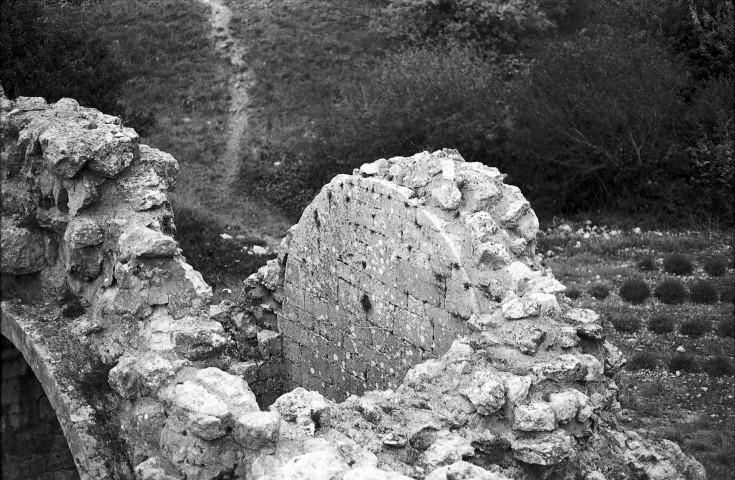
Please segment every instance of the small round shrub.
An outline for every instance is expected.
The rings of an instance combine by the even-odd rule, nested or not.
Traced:
[[[700,318],[692,318],[685,321],[680,325],[679,332],[684,335],[695,337],[701,336],[710,329],[710,323],[708,320]]]
[[[679,352],[674,355],[668,362],[669,371],[673,373],[677,371],[686,372],[693,372],[697,371],[697,365],[694,357],[690,354],[683,352]]]
[[[670,317],[660,315],[650,319],[648,325],[649,330],[657,334],[663,334],[670,333],[674,331],[675,323]]]
[[[725,274],[727,270],[726,262],[722,258],[710,257],[705,259],[703,265],[705,272],[709,275],[715,277],[719,277]]]
[[[614,327],[616,331],[623,333],[632,333],[638,331],[640,327],[640,321],[637,317],[631,316],[614,316],[610,318],[610,322]]]
[[[626,365],[627,370],[654,370],[658,367],[659,359],[657,355],[650,351],[641,351],[635,353],[629,360]]]
[[[731,317],[726,317],[719,321],[716,329],[718,336],[724,337],[735,338],[735,318]]]
[[[720,300],[724,303],[735,303],[735,286],[729,285],[723,289],[721,293]]]
[[[666,272],[675,275],[687,275],[692,273],[694,269],[692,262],[685,256],[681,254],[675,253],[667,257],[664,261],[663,267]]]
[[[620,296],[627,301],[634,304],[642,304],[650,295],[650,290],[646,282],[641,278],[633,278],[625,281],[620,289]]]
[[[589,287],[588,290],[589,295],[599,300],[602,300],[608,297],[610,293],[610,289],[607,285],[600,283],[596,283]]]
[[[673,278],[667,278],[658,284],[654,292],[655,297],[659,299],[662,302],[668,304],[677,304],[684,303],[687,298],[687,292],[683,283],[677,279]]]
[[[703,370],[709,374],[716,377],[735,374],[735,367],[730,359],[724,355],[718,355],[708,358],[702,365]]]
[[[652,257],[644,257],[638,262],[638,266],[639,270],[644,271],[656,271],[657,267],[655,259]]]
[[[565,296],[569,298],[570,299],[575,300],[581,297],[582,293],[578,288],[574,287],[568,287],[564,292]]]
[[[704,304],[712,304],[717,302],[718,298],[718,293],[716,287],[711,283],[707,281],[696,281],[690,288],[690,300],[695,303]]]

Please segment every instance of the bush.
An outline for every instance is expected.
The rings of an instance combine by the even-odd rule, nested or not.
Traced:
[[[703,370],[709,374],[716,377],[735,374],[735,367],[730,359],[724,355],[718,355],[708,358],[702,365]]]
[[[649,320],[648,326],[649,330],[657,334],[663,334],[670,333],[674,331],[675,323],[670,317],[660,315],[654,317]]]
[[[564,292],[565,296],[566,296],[570,299],[575,300],[579,298],[582,294],[581,290],[575,287],[568,287]]]
[[[0,3],[0,80],[8,98],[19,96],[40,96],[53,103],[63,97],[75,98],[82,106],[94,107],[108,114],[122,114],[122,107],[118,101],[127,78],[124,68],[115,59],[111,48],[95,32],[95,27],[86,23],[73,6],[45,7],[43,0],[7,0]]]
[[[682,352],[677,352],[669,361],[668,366],[670,372],[675,373],[676,371],[687,372],[697,372],[697,365],[694,357],[690,354]]]
[[[627,361],[626,368],[629,370],[654,370],[658,367],[659,359],[657,355],[650,351],[640,351],[642,352],[637,352]]]
[[[624,282],[620,289],[620,297],[627,301],[634,304],[642,304],[650,295],[650,290],[646,282],[641,278],[632,278],[634,279],[629,279]]]
[[[602,300],[608,297],[610,293],[610,289],[607,285],[600,283],[596,283],[588,288],[588,294],[598,300]]]
[[[682,103],[679,94],[686,76],[679,61],[653,41],[642,41],[637,32],[600,27],[574,37],[545,42],[542,51],[537,52],[529,75],[519,82],[512,103],[515,108],[514,127],[510,134],[510,148],[517,163],[509,167],[520,183],[529,185],[524,190],[564,208],[589,210],[592,205],[603,205],[646,211],[647,205],[644,199],[664,203],[673,211],[680,205],[671,205],[670,191],[657,191],[662,176],[670,176],[682,168],[683,153],[674,159],[674,154],[683,150],[677,146],[676,124],[681,122]]]
[[[493,63],[472,47],[450,45],[414,48],[385,55],[376,65],[364,67],[355,77],[346,79],[340,86],[339,99],[331,99],[316,106],[309,116],[315,119],[308,135],[292,136],[278,144],[262,145],[263,167],[243,171],[243,175],[262,177],[257,183],[266,185],[264,195],[292,214],[299,215],[317,193],[334,175],[348,171],[360,164],[395,155],[410,155],[423,150],[432,151],[443,147],[458,149],[468,162],[487,158],[500,141],[507,116],[504,99],[507,88],[503,81],[503,68]],[[271,166],[275,162],[281,162],[285,163],[276,169]]]
[[[678,275],[688,275],[692,273],[694,268],[692,263],[689,258],[681,254],[675,253],[665,258],[663,265],[664,271],[671,274]]]
[[[410,44],[420,44],[430,41],[456,41],[481,43],[484,48],[509,50],[514,48],[525,37],[531,34],[551,29],[554,25],[544,10],[549,7],[552,15],[563,17],[573,2],[566,0],[538,3],[534,1],[517,2],[509,0],[389,0],[388,4],[374,21],[374,26],[388,36]]]
[[[712,304],[717,302],[718,298],[718,291],[712,283],[705,281],[697,281],[690,288],[690,298],[692,302],[702,304]]]
[[[616,331],[623,333],[633,333],[638,331],[640,327],[640,321],[637,317],[629,316],[624,316],[613,316],[610,318],[610,322],[614,327]]]
[[[719,277],[725,274],[727,270],[726,262],[720,258],[710,257],[704,260],[703,265],[705,272],[709,275],[715,277]]]
[[[718,336],[724,337],[735,338],[735,317],[726,317],[719,321],[716,329]]]
[[[723,289],[721,293],[720,298],[723,303],[735,303],[735,286],[731,285],[726,285]]]
[[[687,299],[687,292],[683,283],[677,279],[673,278],[667,278],[657,285],[654,292],[655,297],[665,304],[679,304],[684,303]]]
[[[705,333],[710,329],[710,323],[708,320],[700,318],[692,318],[685,321],[680,325],[679,332],[684,335],[695,337],[701,336]]]
[[[656,260],[652,257],[645,257],[638,262],[638,266],[639,270],[644,271],[653,271],[657,270]]]

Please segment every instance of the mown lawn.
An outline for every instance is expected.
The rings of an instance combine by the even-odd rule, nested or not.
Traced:
[[[735,285],[732,232],[679,232],[642,230],[637,234],[630,225],[623,229],[605,228],[601,225],[558,221],[539,236],[539,252],[544,254],[544,262],[568,288],[567,294],[576,306],[593,309],[603,315],[608,338],[625,353],[629,363],[620,376],[619,393],[625,426],[675,441],[686,451],[700,460],[712,479],[730,479],[735,464],[735,340],[733,331],[735,308],[732,302],[732,289]],[[666,304],[655,297],[656,288],[666,278],[679,280],[685,288],[681,304]],[[625,300],[620,295],[623,284],[631,278],[643,279],[651,295],[638,305]],[[693,266],[691,274],[678,275],[665,271],[666,259],[679,253]],[[704,299],[713,303],[696,303],[703,298],[690,295],[691,287],[698,282],[706,282],[717,296]],[[708,262],[725,264],[724,274],[715,276],[705,272],[704,265]]]

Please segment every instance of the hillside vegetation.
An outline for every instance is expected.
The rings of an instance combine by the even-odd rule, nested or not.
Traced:
[[[442,147],[456,148],[468,159],[500,167],[529,197],[543,216],[596,209],[656,218],[667,224],[718,222],[732,223],[732,204],[722,201],[735,191],[733,53],[733,1],[687,0],[626,0],[581,2],[574,0],[434,0],[245,2],[230,0],[242,36],[250,43],[250,64],[255,71],[256,128],[245,141],[260,148],[243,159],[243,173],[272,199],[297,214],[331,176],[374,159]]]

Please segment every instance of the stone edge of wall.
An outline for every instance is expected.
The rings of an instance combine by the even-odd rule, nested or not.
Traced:
[[[32,322],[17,312],[9,302],[3,302],[0,306],[0,322],[2,326],[2,334],[11,341],[22,354],[41,384],[57,416],[82,479],[87,480],[114,478],[113,475],[106,465],[104,448],[100,451],[101,444],[90,431],[89,426],[92,421],[89,415],[92,410],[83,398],[61,387],[58,382],[53,364],[62,361],[56,357],[45,347],[41,336],[34,330]]]

